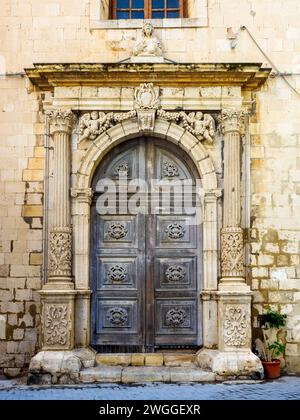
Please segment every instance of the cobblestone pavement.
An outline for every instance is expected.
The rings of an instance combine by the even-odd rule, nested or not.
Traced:
[[[213,384],[154,384],[127,386],[123,385],[109,385],[103,384],[99,385],[57,386],[39,386],[28,386],[19,381],[0,380],[0,400],[101,400],[159,400],[163,399],[176,400],[275,400],[300,400],[300,377],[287,377],[287,376],[275,381],[261,382],[238,381]]]

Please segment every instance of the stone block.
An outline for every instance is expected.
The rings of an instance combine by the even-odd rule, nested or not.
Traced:
[[[127,353],[121,354],[117,354],[112,353],[106,354],[100,354],[100,353],[96,355],[96,363],[99,365],[106,365],[115,366],[119,365],[120,366],[129,366],[131,362],[131,354],[125,354]]]
[[[166,353],[163,355],[164,361],[164,365],[167,366],[175,366],[173,367],[180,366],[189,366],[194,364],[195,362],[195,354],[189,354],[173,353],[175,354],[170,353]]]
[[[145,366],[162,366],[164,361],[164,358],[162,353],[157,353],[155,354],[145,354]]]
[[[22,208],[22,217],[43,217],[43,206],[39,205],[24,205]]]
[[[170,369],[167,367],[155,367],[145,366],[143,367],[127,367],[123,369],[122,374],[122,383],[135,383],[156,382],[170,382]]]
[[[6,327],[7,319],[7,315],[0,315],[0,338],[1,340],[5,340],[6,338]]]
[[[84,383],[116,383],[121,382],[122,367],[118,366],[98,366],[96,367],[83,369],[79,375],[80,381]]]
[[[131,365],[134,366],[143,366],[145,362],[145,354],[141,353],[133,353],[131,357]]]
[[[16,340],[22,340],[24,336],[24,329],[17,328],[19,329],[15,329],[13,332],[13,339]]]
[[[212,372],[207,371],[200,369],[196,366],[192,368],[186,367],[184,369],[181,367],[171,367],[170,370],[170,376],[171,382],[211,382],[215,381],[216,375]]]
[[[28,165],[28,169],[33,170],[43,170],[44,168],[44,160],[43,158],[39,158],[35,157],[37,158],[29,158]]]
[[[9,265],[5,265],[3,264],[1,265],[0,266],[0,277],[8,277],[9,273]]]

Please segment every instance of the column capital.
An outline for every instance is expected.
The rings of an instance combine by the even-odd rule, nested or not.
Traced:
[[[93,195],[93,191],[92,188],[72,188],[71,191],[71,197],[75,200],[82,203],[86,203],[90,205],[92,200]]]
[[[222,134],[225,135],[226,133],[235,132],[243,133],[245,126],[245,122],[246,116],[248,113],[248,111],[244,109],[223,109],[219,117],[219,122],[221,126]]]
[[[47,110],[45,113],[47,116],[50,123],[50,133],[53,134],[58,132],[62,132],[67,134],[71,134],[72,128],[75,120],[75,116],[71,110],[69,109],[55,109],[51,110]]]

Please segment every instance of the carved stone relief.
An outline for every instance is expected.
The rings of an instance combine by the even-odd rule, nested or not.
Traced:
[[[143,26],[142,33],[142,39],[138,40],[133,50],[132,56],[145,57],[162,57],[162,48],[160,40],[154,34],[154,28],[151,22],[145,22]]]
[[[183,111],[177,112],[170,112],[159,108],[160,103],[159,98],[159,88],[153,86],[153,83],[142,83],[135,89],[134,96],[134,106],[132,110],[127,112],[121,112],[117,113],[111,112],[107,113],[96,111],[83,114],[80,119],[78,132],[79,136],[79,141],[89,140],[93,141],[101,134],[115,125],[123,121],[137,117],[139,128],[141,132],[146,131],[152,131],[154,128],[155,118],[160,118],[179,125],[202,141],[213,143],[215,138],[215,123],[213,117],[209,114],[204,114],[200,111],[187,113]]]
[[[47,304],[46,302],[44,310],[45,311],[44,324],[44,338],[46,346],[66,346],[68,339],[69,333],[68,328],[69,322],[68,305],[64,304],[53,304],[55,303]]]
[[[71,276],[72,250],[72,229],[67,227],[56,227],[50,232],[49,239],[49,276]]]
[[[238,346],[238,347],[246,345],[247,341],[247,319],[249,316],[243,307],[238,305],[233,305],[231,306],[227,306],[225,310],[224,333],[225,337],[224,341],[227,346]]]
[[[222,228],[221,232],[221,269],[223,277],[228,277],[235,276],[242,277],[244,274],[244,253],[243,232],[241,228],[237,227]]]

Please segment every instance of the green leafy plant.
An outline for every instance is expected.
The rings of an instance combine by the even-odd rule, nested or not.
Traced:
[[[286,325],[286,320],[287,316],[278,312],[274,310],[268,310],[266,314],[260,316],[260,320],[263,336],[263,341],[260,346],[259,352],[263,360],[271,362],[277,358],[284,353],[285,346],[282,342],[278,340],[277,336],[279,331]]]

